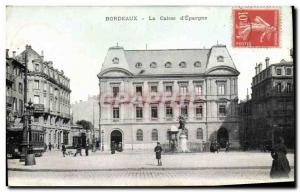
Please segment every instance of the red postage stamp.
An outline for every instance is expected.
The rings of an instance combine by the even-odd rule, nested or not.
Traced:
[[[233,26],[233,46],[236,47],[279,47],[279,36],[280,28],[279,13],[279,9],[233,9],[233,17],[234,21]]]

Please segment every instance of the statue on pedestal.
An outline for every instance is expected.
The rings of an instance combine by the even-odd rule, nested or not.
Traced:
[[[187,131],[185,127],[186,122],[185,117],[181,116],[178,117],[179,123],[179,129],[181,129],[181,132],[179,138],[179,151],[182,152],[189,152],[188,148],[187,147],[187,134],[186,136]]]

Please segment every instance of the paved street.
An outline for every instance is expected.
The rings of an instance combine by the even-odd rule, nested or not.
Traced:
[[[12,160],[8,160],[8,169],[47,170],[105,170],[140,169],[142,168],[147,169],[154,169],[161,168],[156,166],[157,163],[154,152],[150,151],[128,151],[112,155],[108,152],[99,152],[93,153],[91,152],[89,156],[85,156],[83,152],[81,156],[74,157],[72,156],[62,157],[61,151],[53,151],[47,152],[41,157],[36,158],[37,165],[31,166],[24,166],[24,163],[20,163],[18,159]],[[254,152],[222,152],[218,153],[211,153],[207,152],[203,153],[186,153],[164,154],[162,156],[163,168],[168,169],[180,169],[219,168],[247,168],[251,167],[270,168],[272,161],[270,153]],[[294,166],[294,154],[288,154],[287,156],[291,166]]]
[[[9,185],[21,186],[24,185],[28,186],[32,185],[53,186],[55,185],[60,186],[68,186],[72,185],[76,186],[80,185],[91,186],[126,186],[130,185],[141,186],[160,186],[167,185],[171,186],[184,185],[200,185],[202,186],[217,185],[251,183],[257,183],[281,181],[292,181],[293,178],[282,180],[272,180],[269,176],[269,169],[214,169],[210,170],[206,169],[207,170],[150,170],[128,171],[124,170],[122,171],[97,171],[55,172],[31,172],[9,171],[8,175],[9,179]],[[292,170],[291,175],[294,175],[294,170]]]

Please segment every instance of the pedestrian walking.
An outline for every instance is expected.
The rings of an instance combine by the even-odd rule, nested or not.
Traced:
[[[112,141],[111,148],[111,154],[115,154],[116,146],[115,147],[115,143],[116,142]]]
[[[85,153],[87,157],[89,153],[89,144],[86,144],[85,149]]]
[[[63,157],[65,157],[66,153],[66,148],[64,144],[62,144],[62,149]]]
[[[157,146],[155,147],[154,151],[156,154],[156,158],[158,162],[158,166],[162,166],[161,156],[162,148],[159,142],[157,142]]]
[[[226,150],[224,151],[229,152],[229,150],[230,144],[228,140],[226,143]]]
[[[49,151],[51,151],[52,145],[50,141],[48,147],[49,147]]]
[[[277,142],[274,146],[271,151],[271,155],[273,159],[270,174],[271,178],[280,178],[284,177],[287,178],[289,177],[290,167],[289,162],[286,156],[287,152],[287,149],[285,145],[284,144],[284,139],[281,137],[280,137]]]
[[[81,146],[78,144],[77,143],[76,150],[76,151],[74,155],[75,157],[77,154],[81,154],[79,155],[82,156],[81,150]]]
[[[98,139],[96,142],[96,150],[100,150],[100,141]]]

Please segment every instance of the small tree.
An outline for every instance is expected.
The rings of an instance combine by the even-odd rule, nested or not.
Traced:
[[[88,131],[91,131],[93,128],[93,126],[91,122],[85,120],[81,120],[76,122],[77,125],[81,125],[83,128],[84,129]]]

